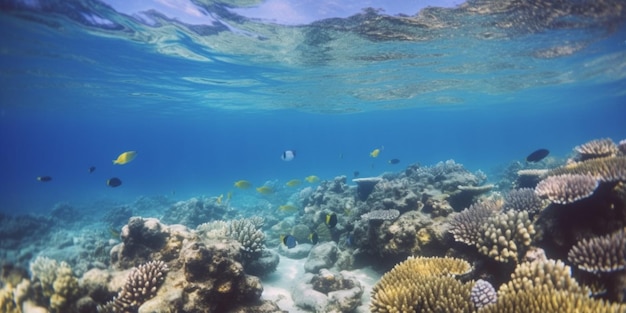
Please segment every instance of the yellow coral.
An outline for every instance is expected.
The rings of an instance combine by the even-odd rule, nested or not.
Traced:
[[[584,294],[589,294],[590,291],[586,288],[579,285],[575,279],[571,277],[571,268],[559,260],[539,260],[531,262],[526,262],[522,263],[517,266],[508,283],[501,286],[498,292],[500,297],[507,293],[513,293],[529,289],[540,286],[556,290],[560,290],[570,292]]]
[[[470,293],[473,283],[461,283],[450,275],[467,273],[471,267],[466,261],[453,258],[436,258],[410,257],[405,261],[396,265],[393,269],[385,274],[372,290],[372,300],[370,306],[371,312],[404,312],[414,312],[418,309],[422,312],[469,312],[473,305],[470,300]]]

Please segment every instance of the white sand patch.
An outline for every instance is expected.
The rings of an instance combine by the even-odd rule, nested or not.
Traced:
[[[304,265],[306,258],[298,260],[280,256],[280,261],[275,272],[269,275],[262,280],[264,290],[262,295],[262,299],[274,301],[283,310],[296,313],[306,313],[311,311],[302,309],[296,306],[291,296],[291,289],[294,283],[302,279],[304,272]],[[364,289],[362,297],[362,304],[353,312],[362,313],[369,312],[370,297],[372,288],[381,277],[382,275],[369,268],[365,268],[349,271],[362,285]]]

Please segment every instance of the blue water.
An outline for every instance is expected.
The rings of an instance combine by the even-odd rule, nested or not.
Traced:
[[[189,27],[172,21],[170,27],[149,27],[129,17],[107,11],[100,15],[133,26],[123,31],[78,22],[70,12],[52,14],[44,10],[4,8],[0,15],[0,206],[0,213],[48,212],[58,201],[84,205],[100,200],[129,201],[143,195],[163,195],[179,201],[197,195],[215,196],[235,190],[232,183],[243,178],[258,186],[268,181],[284,182],[314,174],[325,180],[359,171],[362,177],[397,171],[414,162],[428,166],[451,158],[472,170],[489,171],[520,159],[538,148],[549,148],[553,156],[567,158],[574,146],[596,138],[610,137],[616,142],[626,137],[626,29],[623,16],[614,17],[612,27],[553,29],[517,34],[502,32],[492,40],[475,36],[474,17],[467,17],[469,26],[441,31],[422,41],[375,40],[349,32],[330,33],[323,23],[306,27],[272,25],[269,32],[262,23],[237,25],[253,35],[226,31],[200,36]],[[138,150],[138,158],[126,165],[113,165],[111,161],[126,150]],[[297,159],[287,163],[279,158],[284,149],[296,149]],[[105,180],[118,176],[124,184],[117,188],[106,187]],[[545,51],[562,51],[575,50],[546,58]],[[44,184],[35,178],[47,174],[54,179]],[[375,148],[383,149],[378,159],[368,155]],[[397,166],[386,163],[392,157],[402,160]],[[88,173],[89,166],[96,166],[95,173]]]

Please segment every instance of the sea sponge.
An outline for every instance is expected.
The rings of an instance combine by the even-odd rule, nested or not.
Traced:
[[[487,281],[480,279],[476,281],[471,290],[470,297],[471,300],[478,309],[489,304],[497,302],[497,293],[492,285]]]
[[[400,214],[401,213],[397,210],[393,209],[388,209],[390,210],[374,210],[367,213],[361,215],[361,219],[364,220],[394,220],[398,218]]]
[[[568,260],[584,271],[595,273],[605,272],[612,272],[622,270],[626,267],[626,228],[623,228],[611,234],[582,240],[572,247],[568,254]]]
[[[539,260],[531,262],[525,262],[518,264],[515,270],[511,275],[511,280],[507,283],[501,286],[498,292],[498,296],[504,296],[508,293],[515,293],[534,288],[543,288],[568,292],[572,293],[589,294],[590,291],[586,288],[579,285],[575,279],[571,275],[571,268],[559,260],[545,259],[547,260]]]
[[[541,198],[547,199],[554,203],[565,204],[571,203],[591,196],[598,186],[598,181],[592,175],[578,174],[561,174],[563,175],[551,176],[539,182],[535,189],[536,194]]]
[[[546,201],[541,199],[535,192],[533,188],[523,188],[519,189],[512,190],[505,196],[503,208],[505,210],[528,211],[530,215],[534,215],[540,212],[547,205]]]
[[[578,154],[577,159],[582,161],[590,159],[608,157],[612,157],[617,155],[619,151],[617,145],[609,138],[605,138],[601,139],[596,139],[588,142],[584,144],[578,146],[574,149]]]
[[[576,162],[552,170],[547,173],[547,176],[555,176],[565,174],[576,174],[591,175],[601,182],[609,182],[626,181],[626,157],[622,156],[616,157],[599,158],[587,160],[583,162]]]
[[[98,306],[98,312],[105,313],[109,313],[136,312],[139,307],[143,303],[156,295],[158,289],[165,279],[168,268],[166,264],[162,261],[151,261],[133,269],[128,276],[123,288],[113,300],[108,302],[103,306]]]
[[[501,262],[518,261],[526,248],[530,246],[535,230],[528,216],[528,212],[507,211],[490,217],[481,228],[483,236],[478,237],[476,245],[481,253]]]
[[[242,246],[243,251],[246,252],[247,256],[256,255],[260,255],[264,247],[265,239],[265,235],[259,227],[258,229],[256,222],[249,219],[240,219],[238,220],[232,220],[229,224],[227,234],[230,238],[237,240]]]
[[[488,200],[472,204],[469,208],[468,208],[457,214],[452,217],[450,223],[451,228],[448,232],[452,233],[456,241],[465,243],[469,245],[475,245],[480,237],[483,235],[482,228],[486,221],[497,213],[501,209],[497,202]]]
[[[380,281],[373,287],[370,307],[370,311],[374,313],[383,312],[470,312],[474,306],[470,299],[470,294],[473,283],[461,283],[450,275],[466,274],[472,268],[466,261],[454,258],[439,258],[409,257],[408,259],[398,264],[391,270],[383,275]]]

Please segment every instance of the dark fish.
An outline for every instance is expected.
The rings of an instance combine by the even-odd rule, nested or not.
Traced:
[[[297,244],[297,242],[294,236],[290,235],[282,235],[281,238],[281,242],[285,245],[286,245],[288,249],[294,248]]]
[[[90,172],[88,173],[93,173],[95,171],[96,167],[95,166],[91,166],[92,167],[89,167],[88,171]]]
[[[319,241],[319,237],[317,233],[316,232],[312,232],[309,236],[309,238],[310,242],[314,245],[318,243]]]
[[[331,228],[335,227],[337,223],[337,215],[334,213],[330,213],[332,214],[327,214],[326,217],[325,222],[328,227]]]
[[[358,171],[354,171],[353,174],[354,178],[357,178],[360,174],[360,172]]]
[[[390,160],[387,162],[390,164],[397,164],[401,161],[400,160],[395,158]]]
[[[296,155],[296,151],[294,150],[286,150],[282,153],[281,158],[282,160],[286,161],[290,161],[294,159]]]
[[[52,177],[50,176],[41,176],[37,177],[37,180],[43,182],[48,182],[52,180]]]
[[[107,185],[111,187],[117,187],[121,185],[122,183],[122,181],[118,178],[115,177],[108,179],[106,182]]]
[[[545,149],[538,149],[527,156],[526,159],[527,162],[536,162],[540,161],[546,157],[549,153],[549,150]]]

